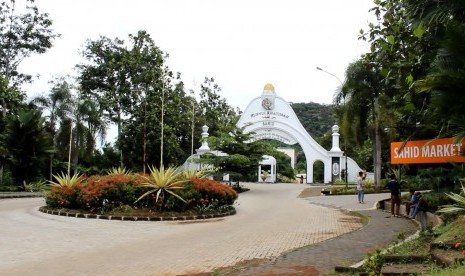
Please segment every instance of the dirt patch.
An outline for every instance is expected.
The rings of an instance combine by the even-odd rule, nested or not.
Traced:
[[[430,265],[426,264],[384,264],[381,270],[381,275],[426,275],[430,272],[431,268]]]
[[[309,188],[305,188],[298,196],[298,198],[302,198],[311,197],[320,196],[321,194],[321,187],[307,187]]]
[[[462,252],[465,252],[465,251],[453,250],[447,250],[435,249],[433,250],[432,250],[431,254],[435,260],[442,264],[446,266],[448,266],[452,265],[457,262],[464,263],[465,261],[465,254]]]
[[[225,267],[223,267],[215,269],[215,272],[219,273],[219,275],[226,276],[239,275],[246,269],[251,267],[255,267],[260,265],[269,260],[267,259],[249,259],[251,260],[247,260],[234,264],[236,265]],[[187,276],[208,276],[212,275],[212,272],[205,272],[203,273],[191,273],[184,275]]]
[[[219,275],[226,276],[245,275],[256,275],[261,276],[284,275],[298,275],[319,276],[324,274],[318,267],[314,266],[284,265],[273,265],[273,266],[260,271],[250,271],[257,267],[261,266],[263,263],[269,261],[268,259],[252,259],[238,263],[233,266],[220,268],[214,271]],[[198,273],[196,274],[188,274],[188,276],[209,276],[213,273]]]
[[[269,269],[265,271],[257,273],[256,275],[262,276],[283,275],[301,275],[316,276],[323,275],[323,274],[317,267],[313,266],[276,266],[274,267]]]
[[[361,223],[362,221],[363,220],[359,217],[348,217],[350,218],[345,217],[347,218],[342,218],[338,219],[339,222],[356,223]]]

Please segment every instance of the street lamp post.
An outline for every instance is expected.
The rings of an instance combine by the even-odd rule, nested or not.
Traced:
[[[346,137],[344,137],[344,146],[345,164],[345,171],[344,180],[347,187],[348,184],[348,167],[347,162],[348,158],[347,151],[347,146]],[[342,90],[343,83],[340,78],[333,74],[325,70],[320,67],[316,67],[316,69],[330,75],[339,81]],[[345,94],[343,99],[344,101],[344,107],[345,105]]]
[[[191,91],[192,101],[192,114],[191,131],[191,158],[192,158],[194,146],[194,133],[195,115],[195,93],[192,89]]]

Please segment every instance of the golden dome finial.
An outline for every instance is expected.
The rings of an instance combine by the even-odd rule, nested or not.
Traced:
[[[274,86],[271,84],[269,83],[264,86],[264,90],[271,91],[275,92]]]

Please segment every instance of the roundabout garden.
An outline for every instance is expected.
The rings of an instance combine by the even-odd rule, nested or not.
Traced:
[[[55,181],[51,182],[49,191],[45,194],[46,206],[41,207],[40,211],[50,214],[86,218],[93,218],[117,220],[140,220],[151,221],[205,219],[235,214],[234,202],[237,198],[237,192],[229,186],[207,178],[200,172],[183,171],[173,168],[163,168],[157,169],[152,167],[149,174],[131,173],[123,169],[114,169],[106,175],[96,175],[88,177],[77,174],[72,176],[63,174],[54,176]]]

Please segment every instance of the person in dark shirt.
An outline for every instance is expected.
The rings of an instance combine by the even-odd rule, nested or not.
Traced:
[[[396,177],[393,173],[391,176],[391,180],[384,186],[384,189],[389,189],[391,193],[391,215],[394,217],[399,217],[400,204],[400,200],[401,188],[400,184],[396,179]]]

